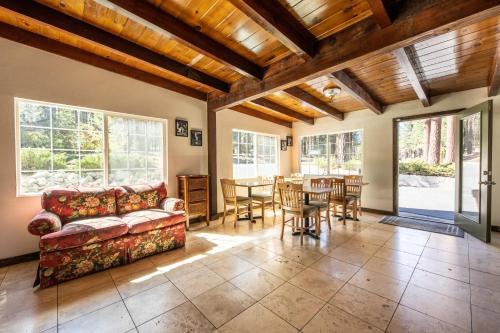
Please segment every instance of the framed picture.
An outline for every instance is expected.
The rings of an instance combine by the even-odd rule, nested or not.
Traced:
[[[281,140],[281,151],[287,151],[287,140]]]
[[[200,130],[195,130],[193,129],[190,131],[191,135],[191,146],[202,146],[202,131]]]
[[[187,120],[177,119],[175,121],[175,135],[178,136],[184,137],[188,137],[188,122]]]
[[[288,146],[292,146],[293,144],[293,138],[292,136],[288,136],[286,137],[287,145]]]

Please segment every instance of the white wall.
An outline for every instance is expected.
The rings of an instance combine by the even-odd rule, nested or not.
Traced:
[[[230,110],[217,111],[217,166],[218,178],[217,182],[218,186],[218,212],[223,212],[223,206],[222,194],[220,186],[220,178],[233,178],[232,153],[232,129],[242,129],[255,132],[277,135],[282,139],[286,139],[286,136],[292,135],[292,129],[269,122],[260,120],[254,117],[249,116]],[[291,161],[292,151],[290,147],[285,151],[281,151],[278,145],[280,158],[279,171],[280,175],[289,175],[291,171]]]
[[[177,196],[176,175],[182,173],[207,173],[206,118],[206,103],[201,101],[87,65],[9,41],[0,38],[0,155],[3,161],[0,173],[0,259],[37,251],[38,247],[38,238],[28,233],[26,227],[29,220],[40,208],[40,197],[16,197],[15,140],[15,120],[14,97],[45,101],[139,115],[168,119],[167,153],[168,175],[167,179],[169,195]],[[203,147],[190,147],[189,138],[174,137],[174,121],[176,117],[188,119],[190,128],[202,128],[205,142]]]
[[[327,133],[357,129],[363,129],[363,160],[364,180],[371,183],[363,189],[363,206],[370,208],[388,211],[393,211],[393,175],[392,171],[393,165],[392,157],[393,151],[393,118],[413,115],[471,107],[487,100],[487,88],[481,88],[467,91],[439,96],[432,99],[432,107],[423,108],[419,101],[410,101],[389,106],[383,115],[377,115],[368,110],[359,111],[346,114],[344,122],[325,117],[317,120],[314,126],[298,123],[294,123],[293,133],[296,144],[293,148],[292,161],[292,172],[299,172],[299,136]],[[493,98],[493,177],[499,185],[493,187],[493,203],[500,202],[500,97]],[[500,206],[493,204],[492,213],[492,225],[500,225]]]

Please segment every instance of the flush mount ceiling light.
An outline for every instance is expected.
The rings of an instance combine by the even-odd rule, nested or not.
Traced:
[[[333,99],[341,93],[341,88],[328,86],[323,89],[323,94],[332,101],[333,101]]]

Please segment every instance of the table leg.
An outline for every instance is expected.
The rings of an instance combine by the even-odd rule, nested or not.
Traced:
[[[249,219],[252,223],[256,223],[253,216],[253,212],[252,205],[253,207],[253,203],[252,200],[248,206],[249,215]],[[252,198],[252,188],[253,187],[249,186],[247,188],[247,196],[250,198]]]
[[[306,229],[304,232],[304,234],[316,239],[319,239],[319,237],[320,236],[316,235],[316,231],[310,229],[310,218],[305,218],[304,225]],[[309,205],[310,201],[309,193],[304,193],[304,203],[305,205]],[[300,232],[293,232],[292,235],[300,235]]]

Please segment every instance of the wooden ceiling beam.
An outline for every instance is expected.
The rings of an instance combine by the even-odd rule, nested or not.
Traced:
[[[425,108],[431,105],[430,97],[428,89],[425,86],[423,82],[418,75],[416,70],[413,64],[410,54],[410,50],[407,48],[402,48],[394,51],[393,53],[396,57],[401,67],[405,73],[417,96]]]
[[[242,105],[238,105],[236,106],[230,108],[230,109],[237,112],[263,120],[271,122],[285,127],[292,128],[292,123],[265,113],[261,112],[255,110]]]
[[[500,46],[495,54],[489,76],[488,97],[493,97],[498,95],[500,88],[500,63],[499,59],[500,55]]]
[[[310,125],[314,125],[314,118],[310,117],[284,106],[264,98],[259,98],[251,101],[253,103],[259,105],[263,107],[271,110],[285,115]]]
[[[170,14],[143,0],[96,0],[97,3],[125,16],[154,30],[166,35],[206,56],[216,60],[241,74],[253,77],[258,79],[262,79],[264,73],[264,69],[221,43],[213,39],[180,20]]]
[[[80,49],[34,33],[2,22],[0,22],[0,37],[61,56],[118,74],[162,88],[201,100],[206,101],[207,94],[197,90],[135,68],[108,59]]]
[[[373,16],[378,25],[382,28],[388,27],[388,26],[392,24],[392,19],[388,9],[388,4],[383,0],[367,0],[368,3],[373,13]]]
[[[297,87],[292,87],[284,90],[288,94],[306,103],[320,112],[327,115],[332,117],[338,120],[344,120],[344,113],[338,110],[327,103],[319,99],[307,92]]]
[[[148,63],[208,87],[225,92],[229,92],[229,85],[225,82],[174,60],[166,57],[134,43],[93,26],[89,24],[32,1],[0,0],[0,6],[17,13],[65,31],[80,37],[104,46],[126,55],[131,56]]]
[[[299,65],[293,66],[275,73],[258,82],[253,82],[249,80],[242,80],[232,85],[231,94],[209,93],[209,110],[219,110],[273,93],[325,75],[351,67],[355,67],[372,58],[438,35],[467,26],[486,19],[500,15],[500,4],[498,0],[434,0],[431,5],[426,1],[415,1],[407,2],[407,6],[401,9],[396,20],[390,26],[381,29],[370,17],[354,25],[318,42],[318,51],[314,57]]]
[[[301,55],[304,54],[310,57],[314,56],[316,52],[315,46],[316,40],[315,36],[286,8],[278,0],[229,0],[232,4],[277,39],[288,48],[294,52]]]
[[[344,71],[343,70],[336,72],[332,73],[329,77],[339,87],[368,108],[377,114],[382,114],[384,110],[382,105],[374,98],[371,95],[368,91],[362,87]]]

